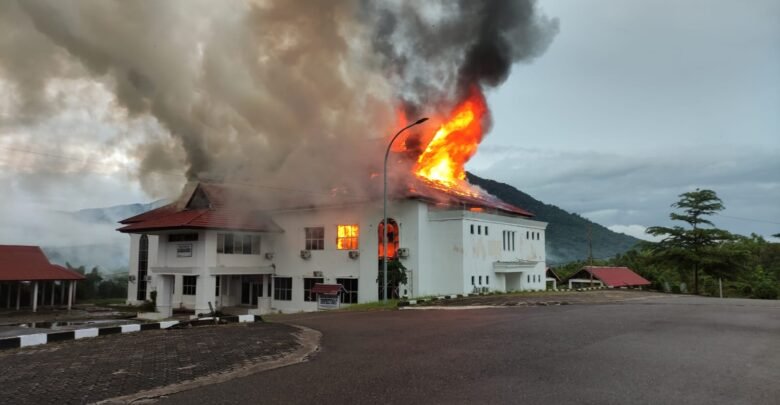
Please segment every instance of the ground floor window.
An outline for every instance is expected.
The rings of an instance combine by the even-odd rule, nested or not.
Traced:
[[[273,283],[274,281],[274,299],[277,300],[290,301],[292,296],[292,277],[275,277]]]
[[[354,278],[337,278],[337,284],[341,284],[345,290],[341,294],[341,302],[348,304],[358,303],[358,279]]]
[[[311,289],[313,288],[315,284],[319,283],[323,283],[324,278],[304,278],[304,301],[310,302],[311,301],[316,301],[317,299],[316,295],[311,293]]]
[[[196,295],[197,276],[183,276],[182,285],[182,295]]]
[[[215,276],[215,296],[220,296],[220,284],[221,276]]]

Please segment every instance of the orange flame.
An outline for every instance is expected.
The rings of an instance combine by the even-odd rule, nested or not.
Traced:
[[[464,167],[470,158],[475,154],[483,136],[483,119],[488,110],[484,97],[480,91],[476,88],[471,91],[470,96],[455,108],[447,121],[443,123],[425,149],[419,156],[414,171],[417,176],[444,188],[457,190],[470,194],[474,193],[465,181],[466,176]]]

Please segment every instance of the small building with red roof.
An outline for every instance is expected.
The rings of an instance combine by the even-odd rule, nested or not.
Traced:
[[[153,290],[159,312],[167,314],[176,308],[192,309],[197,314],[228,307],[242,307],[252,313],[311,311],[318,308],[312,290],[315,285],[341,285],[340,303],[349,304],[381,300],[384,289],[377,282],[384,255],[382,199],[372,198],[368,192],[347,195],[336,190],[333,195],[316,194],[293,199],[281,191],[256,188],[242,184],[201,182],[188,185],[178,201],[121,221],[118,231],[130,235],[128,303],[135,304],[151,299]],[[407,269],[408,284],[387,288],[396,295],[410,297],[438,294],[460,294],[489,290],[542,290],[545,285],[545,223],[533,220],[533,214],[487,195],[461,195],[417,185],[412,189],[398,192],[388,201],[387,258],[400,261]]]
[[[566,279],[570,288],[574,288],[584,286],[604,286],[613,288],[634,287],[642,287],[649,286],[651,282],[642,277],[627,267],[612,267],[586,266],[570,277]]]
[[[18,311],[23,305],[27,305],[35,312],[39,304],[44,306],[47,302],[53,307],[59,297],[59,304],[64,305],[67,297],[67,305],[69,310],[75,298],[76,284],[79,280],[84,280],[84,276],[76,272],[50,262],[40,247],[36,246],[0,245],[0,304],[10,309],[13,305]]]

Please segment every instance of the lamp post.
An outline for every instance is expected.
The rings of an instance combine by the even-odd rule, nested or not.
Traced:
[[[388,289],[387,285],[388,281],[387,268],[387,249],[388,245],[387,238],[387,225],[388,220],[387,215],[387,163],[390,150],[393,143],[400,134],[412,127],[420,124],[428,120],[428,117],[423,117],[415,122],[406,126],[397,132],[388,144],[384,158],[384,164],[383,175],[384,179],[383,198],[383,274],[383,302],[387,304],[388,298]]]

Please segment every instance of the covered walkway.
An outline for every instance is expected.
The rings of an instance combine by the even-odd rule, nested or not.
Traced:
[[[66,305],[69,311],[75,300],[77,281],[85,279],[83,275],[55,264],[51,264],[39,246],[0,245],[0,305],[9,309],[13,307],[19,310],[24,306],[36,312],[39,306],[49,305],[53,307],[57,304]]]

